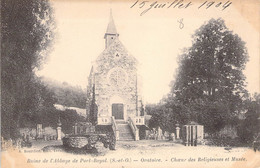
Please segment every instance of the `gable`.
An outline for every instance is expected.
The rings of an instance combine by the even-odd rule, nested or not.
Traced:
[[[137,69],[138,62],[127,50],[121,42],[117,39],[115,39],[113,43],[102,52],[97,58],[95,62],[96,72],[105,71],[103,70],[108,70],[115,67],[120,67],[124,69],[135,70]]]

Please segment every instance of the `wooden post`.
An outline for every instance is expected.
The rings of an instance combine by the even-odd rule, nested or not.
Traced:
[[[185,126],[186,130],[186,145],[190,144],[189,143],[189,135],[188,126]]]
[[[192,126],[188,125],[188,146],[192,145],[191,144],[191,127]]]

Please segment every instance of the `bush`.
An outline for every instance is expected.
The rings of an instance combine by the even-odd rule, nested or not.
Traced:
[[[217,138],[214,138],[208,139],[206,145],[213,146],[228,147],[226,146],[235,147],[242,147],[251,146],[251,144],[242,143],[239,138],[236,138],[232,139],[228,137],[221,137]]]

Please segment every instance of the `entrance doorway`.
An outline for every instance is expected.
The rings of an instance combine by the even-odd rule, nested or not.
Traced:
[[[123,104],[112,104],[112,116],[116,117],[114,118],[116,119],[118,119],[121,120],[119,119],[123,120],[124,118],[124,108]]]

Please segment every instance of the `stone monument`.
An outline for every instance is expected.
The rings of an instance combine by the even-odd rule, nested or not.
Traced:
[[[43,139],[43,133],[42,124],[37,124],[36,135],[36,137],[41,139],[42,137]]]
[[[57,128],[57,140],[61,140],[61,125],[62,125],[60,120],[60,116],[58,121]]]

